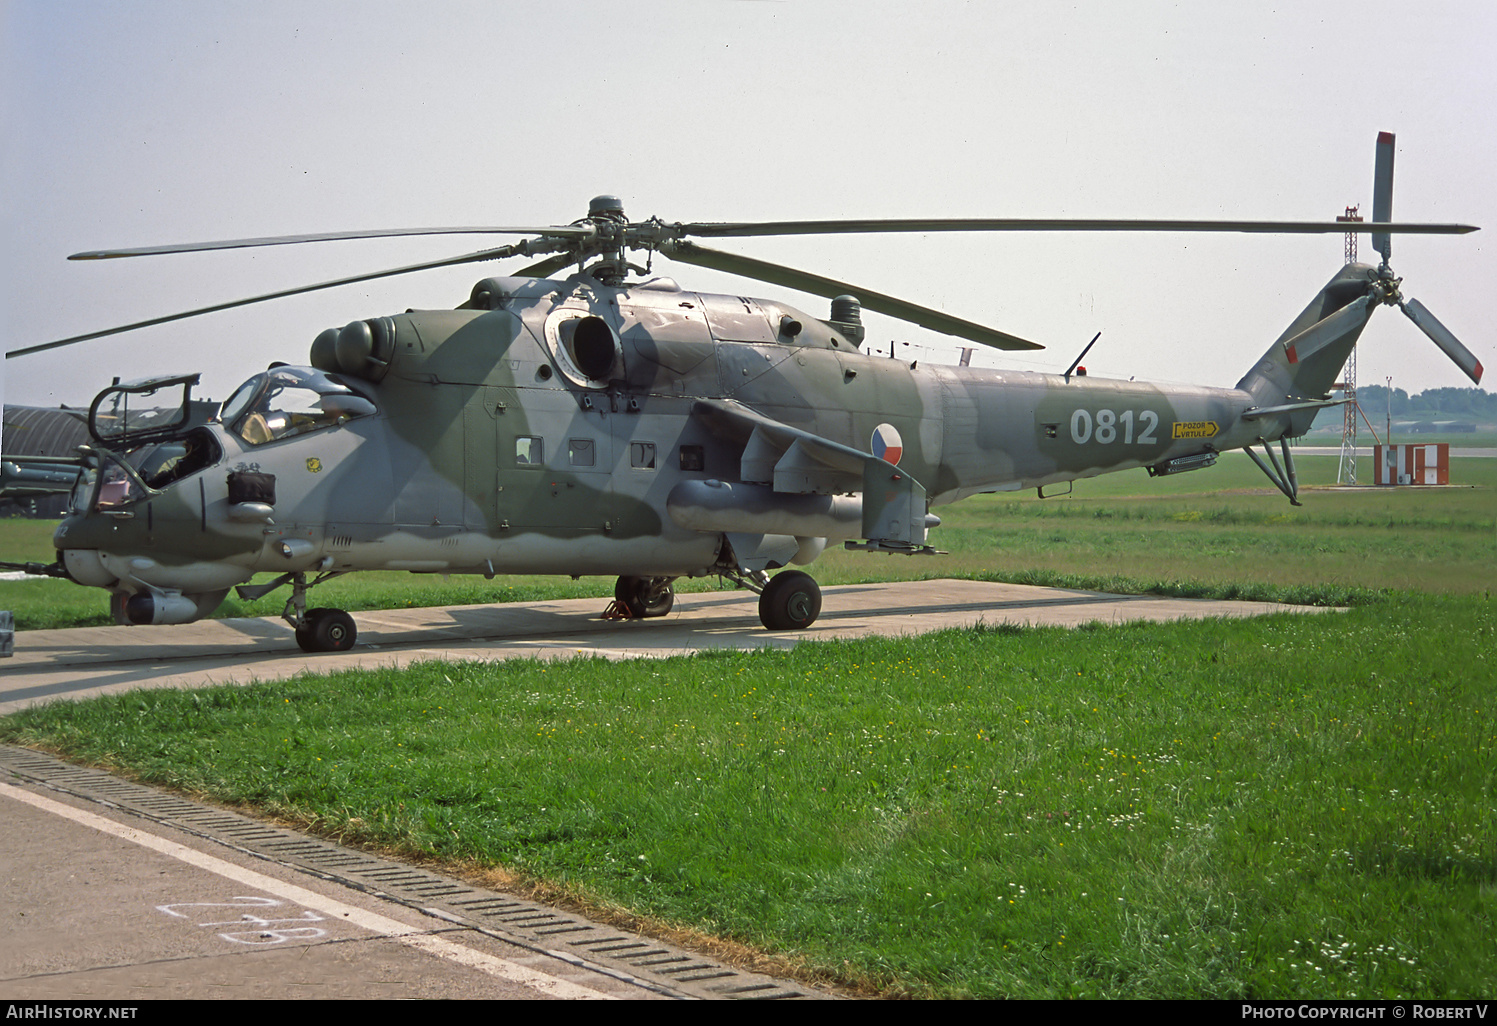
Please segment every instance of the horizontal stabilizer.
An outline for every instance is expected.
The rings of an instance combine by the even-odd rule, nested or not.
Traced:
[[[1294,413],[1309,410],[1317,410],[1346,404],[1349,400],[1345,399],[1337,400],[1320,400],[1306,401],[1265,407],[1253,408],[1246,411],[1241,415],[1243,419],[1248,420],[1288,413]]]

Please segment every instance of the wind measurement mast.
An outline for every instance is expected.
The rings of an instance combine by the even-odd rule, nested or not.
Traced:
[[[1343,428],[1337,479],[1338,484],[1355,486],[1357,482],[1356,472],[1357,450],[1357,419],[1359,412],[1356,390],[1356,373],[1357,351],[1355,344],[1351,350],[1344,369],[1344,380],[1340,385],[1345,397]],[[1358,255],[1357,232],[1350,231],[1345,234],[1344,258],[1347,265],[1357,262]],[[1358,206],[1348,206],[1343,215],[1336,218],[1337,222],[1362,222]]]

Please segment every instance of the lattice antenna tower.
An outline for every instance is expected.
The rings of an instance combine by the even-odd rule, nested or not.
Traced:
[[[1356,474],[1357,452],[1357,418],[1359,414],[1356,392],[1356,345],[1351,348],[1344,370],[1344,380],[1340,385],[1345,397],[1343,430],[1337,479],[1338,484],[1355,486],[1357,482]],[[1344,254],[1346,264],[1356,263],[1358,254],[1358,233],[1348,232],[1345,237]],[[1336,220],[1346,222],[1360,222],[1364,219],[1358,214],[1359,206],[1350,206]]]

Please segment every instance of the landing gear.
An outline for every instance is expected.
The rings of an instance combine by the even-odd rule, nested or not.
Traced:
[[[348,651],[354,646],[357,634],[355,625],[350,615],[342,610],[326,608],[315,608],[306,612],[302,625],[296,628],[295,635],[299,648],[308,653]]]
[[[771,578],[760,594],[759,611],[761,622],[770,631],[806,629],[816,620],[821,609],[821,594],[818,584],[807,574],[800,571],[784,571]]]
[[[674,578],[666,577],[648,577],[620,576],[615,584],[615,600],[627,609],[633,618],[646,618],[663,617],[673,609],[674,593],[671,586]]]
[[[811,576],[801,571],[785,570],[770,578],[764,569],[748,569],[739,562],[726,535],[714,571],[735,584],[759,594],[759,617],[765,628],[772,631],[801,630],[811,626],[820,614],[822,602],[820,588]]]
[[[252,601],[289,582],[292,586],[292,594],[288,599],[281,615],[284,620],[293,627],[298,646],[306,653],[349,651],[355,643],[357,631],[351,616],[345,611],[328,608],[306,609],[306,593],[309,587],[336,576],[340,576],[342,572],[330,572],[322,574],[309,585],[303,572],[291,572],[264,585],[242,586],[237,589],[241,598]]]

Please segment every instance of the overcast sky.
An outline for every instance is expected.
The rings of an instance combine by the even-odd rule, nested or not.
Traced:
[[[1398,133],[1396,217],[1486,226],[1468,237],[1396,239],[1393,265],[1406,285],[1490,367],[1497,366],[1491,311],[1497,241],[1497,3],[1210,3],[790,2],[727,0],[661,3],[99,2],[12,0],[1,7],[4,347],[10,349],[249,294],[481,248],[493,237],[382,240],[102,262],[66,262],[76,250],[374,227],[570,223],[598,192],[619,194],[630,217],[689,221],[856,217],[1113,217],[1330,219],[1355,202],[1369,212],[1374,140],[1379,129]],[[984,356],[992,365],[1061,372],[1096,330],[1105,333],[1087,361],[1093,375],[1232,385],[1342,263],[1342,236],[966,235],[765,239],[712,243],[924,303],[1046,344],[1045,353]],[[84,404],[113,377],[203,371],[203,394],[218,398],[273,359],[301,363],[320,329],[408,308],[453,307],[498,267],[431,271],[198,318],[6,363],[7,402]],[[1383,310],[1363,337],[1359,380],[1414,390],[1470,384],[1401,314]],[[767,296],[826,317],[825,300],[657,260],[689,289]],[[939,336],[871,315],[869,339],[911,341],[910,355],[955,362],[954,346]]]

